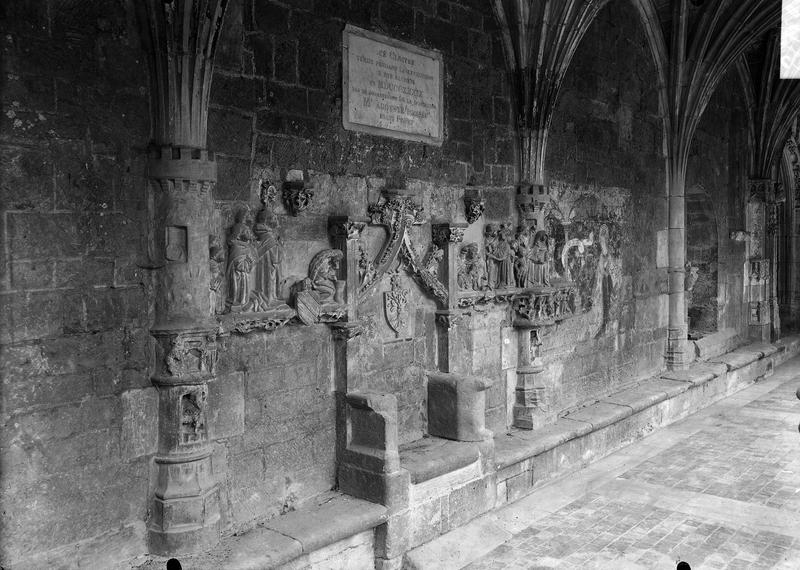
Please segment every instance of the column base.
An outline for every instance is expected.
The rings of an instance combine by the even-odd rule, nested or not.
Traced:
[[[219,540],[220,513],[219,508],[219,487],[213,480],[210,454],[183,461],[176,458],[164,457],[156,457],[157,479],[158,483],[153,501],[152,518],[149,525],[148,534],[150,552],[154,554],[171,555],[199,552],[213,547]]]
[[[164,556],[171,556],[201,552],[212,548],[218,543],[220,534],[219,523],[219,516],[217,520],[206,525],[183,525],[166,530],[149,528],[148,533],[149,553]]]
[[[515,403],[513,409],[513,426],[519,429],[532,430],[540,428],[554,421],[556,416],[543,410],[536,405],[528,404],[523,404]]]
[[[693,351],[688,339],[688,325],[675,329],[669,329],[665,357],[666,365],[668,370],[685,370],[694,359]]]

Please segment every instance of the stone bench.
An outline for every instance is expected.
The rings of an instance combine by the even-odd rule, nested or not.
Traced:
[[[498,505],[520,498],[545,481],[586,464],[642,437],[658,427],[669,424],[714,402],[771,373],[773,367],[800,350],[800,337],[783,339],[775,344],[755,343],[716,357],[706,362],[697,361],[686,370],[664,372],[655,377],[645,379],[634,386],[602,398],[580,409],[569,412],[550,425],[532,431],[512,429],[508,433],[495,436],[495,452],[498,488]]]

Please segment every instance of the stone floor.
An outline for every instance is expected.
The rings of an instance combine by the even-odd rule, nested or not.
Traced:
[[[696,569],[773,568],[800,569],[800,403],[794,395],[800,384],[800,356],[776,368],[772,376],[579,471],[546,485],[523,499],[486,515],[409,553],[409,566],[419,569],[449,569],[611,568],[674,569],[681,559]]]

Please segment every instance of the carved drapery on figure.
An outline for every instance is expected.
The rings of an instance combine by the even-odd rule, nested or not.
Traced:
[[[485,263],[480,255],[478,243],[469,243],[462,246],[459,251],[457,270],[457,277],[458,289],[463,290],[480,291],[488,286],[484,270]]]
[[[510,226],[503,224],[496,226],[492,224],[487,224],[484,229],[485,239],[486,273],[489,287],[493,289],[514,287],[514,253]]]
[[[262,185],[261,192],[262,207],[256,215],[255,221],[251,224],[248,211],[244,208],[238,212],[228,237],[227,292],[226,312],[234,313],[267,311],[272,308],[285,307],[283,300],[283,266],[284,256],[283,243],[278,231],[278,220],[272,209],[276,194],[274,187],[270,185]]]
[[[280,289],[283,279],[283,266],[284,256],[283,243],[278,231],[278,220],[272,208],[276,195],[275,186],[262,184],[261,193],[262,209],[257,213],[253,229],[257,258],[256,283],[256,290],[260,295],[267,307],[275,305],[280,297]]]

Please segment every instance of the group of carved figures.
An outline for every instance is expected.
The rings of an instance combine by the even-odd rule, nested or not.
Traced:
[[[458,287],[463,290],[474,290],[506,288],[510,287],[529,288],[535,286],[549,285],[554,255],[555,239],[542,230],[537,231],[525,225],[518,226],[515,235],[510,225],[502,225],[486,224],[484,231],[484,259],[480,257],[477,244],[471,243],[462,246],[459,253],[458,276]]]
[[[283,269],[284,245],[278,231],[277,217],[272,210],[271,202],[275,197],[264,194],[262,198],[262,206],[252,223],[248,212],[245,208],[237,213],[227,239],[227,257],[224,248],[215,236],[210,237],[210,252],[212,309],[217,314],[267,311],[271,308],[282,306],[296,291],[309,290],[320,303],[339,301],[341,285],[337,287],[339,268],[343,253],[335,249],[324,250],[316,254],[310,264],[308,277],[301,279],[285,278]]]

